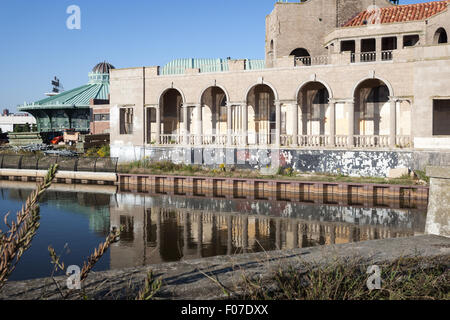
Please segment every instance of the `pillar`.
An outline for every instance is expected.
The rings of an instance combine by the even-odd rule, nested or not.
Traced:
[[[354,125],[355,109],[354,100],[352,99],[353,100],[347,102],[349,112],[347,113],[349,114],[348,119],[348,126],[349,130],[348,139],[348,146],[349,148],[353,148],[354,146]]]
[[[299,126],[298,119],[298,110],[299,106],[298,106],[297,102],[296,102],[292,104],[293,111],[292,115],[293,119],[292,118],[293,124],[293,129],[292,134],[293,136],[292,141],[292,145],[293,147],[297,147],[298,145],[298,124]]]
[[[376,43],[376,49],[375,47],[376,55],[376,61],[382,61],[382,53],[381,55],[382,49],[382,38],[380,37],[378,37],[375,39]]]
[[[279,101],[275,101],[276,113],[276,125],[275,142],[275,146],[279,147],[280,146],[281,134],[281,102]]]
[[[202,104],[198,104],[196,107],[196,133],[197,137],[196,139],[197,145],[202,145],[203,143],[203,131],[202,112]]]
[[[242,145],[247,146],[248,144],[248,107],[246,102],[241,104],[242,114]]]
[[[336,128],[336,101],[332,100],[329,101],[330,115],[330,135],[329,146],[333,147],[335,146]]]
[[[390,97],[390,144],[389,142],[390,148],[394,149],[396,146],[397,124],[397,118],[396,114],[397,104],[399,100],[393,97]]]
[[[232,136],[232,104],[227,103],[227,144],[228,146],[232,146],[233,145]]]
[[[360,62],[361,60],[361,39],[356,39],[355,42],[355,62]]]
[[[159,105],[157,106],[156,107],[156,143],[157,145],[161,144],[161,109]]]
[[[183,140],[184,145],[189,145],[189,141],[188,126],[188,106],[184,104],[183,106],[182,104],[183,118]]]

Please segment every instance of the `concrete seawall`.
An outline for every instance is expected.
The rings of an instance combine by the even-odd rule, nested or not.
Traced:
[[[434,236],[417,236],[417,237],[370,241],[340,245],[334,245],[301,249],[232,256],[222,256],[205,259],[155,265],[151,265],[143,267],[92,273],[83,285],[87,297],[91,299],[128,299],[136,296],[146,277],[149,270],[152,270],[156,278],[162,277],[163,285],[158,296],[167,299],[207,300],[229,298],[218,284],[219,283],[231,293],[231,297],[243,291],[241,286],[243,273],[249,278],[258,277],[263,282],[271,279],[276,271],[290,269],[301,270],[304,263],[317,264],[328,264],[340,259],[362,259],[369,264],[377,265],[406,257],[450,257],[450,238]],[[52,278],[15,282],[8,282],[0,293],[0,299],[7,300],[30,300],[45,299],[54,300],[62,298]],[[56,281],[61,288],[66,288],[66,277],[57,277]]]

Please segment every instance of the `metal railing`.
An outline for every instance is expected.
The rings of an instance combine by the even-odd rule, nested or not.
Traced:
[[[19,155],[0,155],[0,169],[7,169],[32,170],[48,170],[51,165],[58,164],[58,170],[61,171],[90,172],[110,172],[117,173],[118,158],[106,158],[84,157],[71,157],[49,156],[40,157]]]

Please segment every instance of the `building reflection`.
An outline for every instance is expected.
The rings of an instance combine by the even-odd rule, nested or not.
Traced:
[[[300,248],[322,245],[339,244],[369,240],[412,236],[423,233],[425,224],[423,212],[388,209],[368,209],[345,207],[327,207],[320,208],[291,203],[286,207],[277,202],[256,202],[225,200],[204,200],[172,196],[154,196],[134,194],[118,194],[116,206],[111,206],[111,226],[122,226],[121,240],[111,247],[111,268],[121,268],[223,255]],[[209,201],[209,206],[203,203]]]

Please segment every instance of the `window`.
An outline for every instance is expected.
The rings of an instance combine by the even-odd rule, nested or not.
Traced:
[[[450,135],[450,99],[444,100],[438,99],[440,100],[433,100],[433,135]]]
[[[120,134],[132,134],[133,132],[133,108],[121,108],[120,111]]]
[[[109,121],[110,119],[110,115],[108,114],[94,114],[94,121]]]
[[[406,35],[408,36],[404,36],[403,41],[403,46],[406,47],[415,46],[419,41],[419,35]]]

